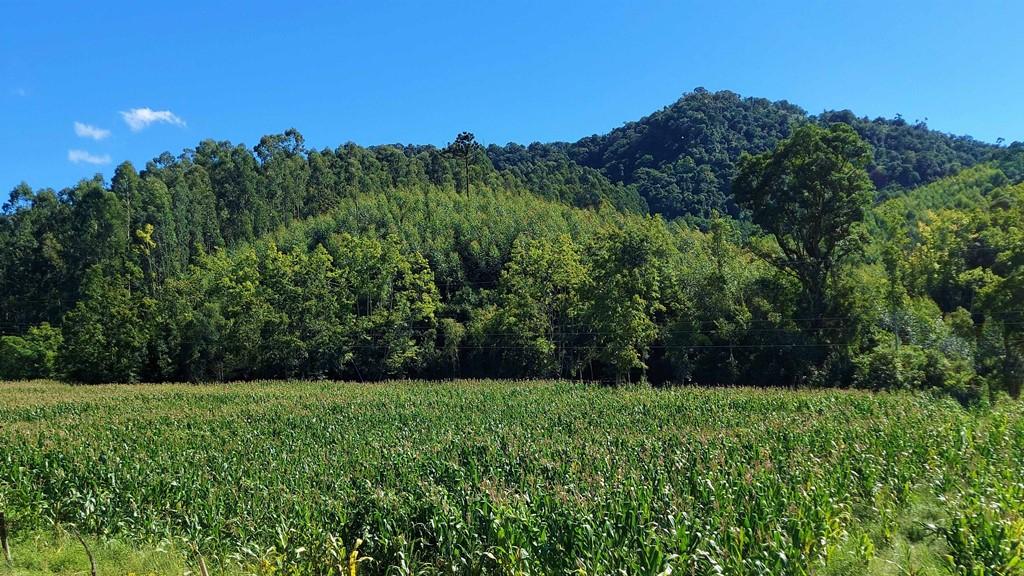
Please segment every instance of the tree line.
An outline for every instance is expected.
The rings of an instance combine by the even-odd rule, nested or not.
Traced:
[[[15,188],[0,217],[1,377],[60,377],[82,382],[241,379],[275,377],[374,379],[398,377],[549,377],[682,383],[940,389],[971,400],[995,390],[1019,393],[1024,323],[1021,146],[1001,150],[990,163],[878,204],[870,173],[875,151],[850,125],[805,123],[765,152],[740,158],[730,191],[745,220],[714,213],[701,225],[646,214],[621,185],[593,185],[596,175],[555,153],[532,161],[529,149],[484,149],[467,137],[456,148],[340,146],[337,150],[307,151],[297,131],[266,137],[253,149],[208,140],[179,156],[161,155],[141,171],[122,163],[108,185],[98,177],[61,191]]]

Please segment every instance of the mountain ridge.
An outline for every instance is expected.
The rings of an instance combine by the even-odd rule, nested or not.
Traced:
[[[597,169],[613,182],[635,186],[652,211],[669,217],[688,216],[706,219],[716,212],[736,215],[738,211],[731,201],[730,186],[740,154],[764,152],[790,133],[793,126],[806,122],[849,124],[875,148],[875,161],[869,170],[877,188],[892,192],[929,183],[986,160],[1000,146],[929,129],[924,122],[909,124],[899,117],[892,119],[858,116],[850,110],[830,110],[814,116],[786,100],[773,101],[763,98],[742,96],[730,91],[711,92],[698,87],[662,109],[603,134],[596,134],[573,141],[548,144],[564,151],[569,158],[583,166]]]

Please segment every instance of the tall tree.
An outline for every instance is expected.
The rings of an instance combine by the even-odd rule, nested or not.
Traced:
[[[50,190],[33,191],[27,184],[16,187],[0,214],[0,332],[20,332],[32,325],[45,321],[57,324],[78,289],[78,277],[73,275],[77,268],[76,263],[69,260],[69,245],[75,238],[70,232],[71,207],[62,197]]]
[[[1024,315],[1024,228],[1020,227],[1024,219],[1024,183],[1006,191],[981,218],[990,222],[990,228],[984,232],[984,239],[997,248],[995,261],[991,271],[971,274],[966,276],[981,276],[985,280],[979,296],[979,308],[987,314],[1002,331],[1002,377],[1004,388],[1014,396],[1019,396],[1024,386],[1024,324],[1021,320]]]
[[[753,222],[774,237],[774,249],[767,256],[776,266],[796,277],[806,293],[808,313],[812,318],[826,315],[830,307],[830,289],[834,274],[842,259],[861,247],[853,226],[862,219],[874,187],[865,169],[871,161],[871,147],[847,124],[836,124],[826,128],[809,124],[797,128],[791,137],[781,142],[770,152],[742,158],[733,191],[740,206],[750,211]]]
[[[267,189],[271,206],[287,221],[301,217],[303,207],[307,201],[307,189],[310,173],[310,167],[305,156],[304,137],[293,128],[282,134],[264,136],[253,150],[260,162],[262,176]]]
[[[73,241],[73,253],[70,259],[75,267],[75,276],[83,286],[86,271],[95,265],[124,264],[128,254],[129,224],[125,204],[112,192],[103,187],[102,180],[98,175],[95,179],[81,181],[72,192],[73,204],[71,219],[71,229]]]
[[[141,320],[152,301],[131,296],[126,284],[117,278],[117,269],[111,270],[103,265],[94,265],[88,271],[84,280],[82,298],[73,309],[66,314],[63,323],[63,342],[60,350],[60,362],[72,380],[83,382],[132,382],[138,380],[145,353],[147,337],[145,322]]]
[[[517,242],[501,275],[498,291],[498,311],[495,324],[496,333],[501,335],[501,347],[507,363],[516,362],[515,373],[519,375],[561,376],[576,367],[573,343],[579,330],[582,310],[582,289],[589,275],[579,249],[566,234],[552,240],[544,239]]]
[[[589,248],[592,271],[587,317],[591,345],[587,349],[590,361],[605,364],[611,371],[617,381],[631,380],[635,374],[646,379],[651,346],[659,336],[659,323],[666,309],[666,297],[670,287],[676,284],[673,269],[678,254],[660,218],[628,223],[623,229],[614,229],[596,238]]]
[[[464,190],[468,195],[470,188],[470,181],[469,168],[470,158],[479,147],[472,132],[461,132],[457,136],[454,142],[450,143],[446,148],[446,152],[452,156],[461,160],[463,167],[463,172]]]

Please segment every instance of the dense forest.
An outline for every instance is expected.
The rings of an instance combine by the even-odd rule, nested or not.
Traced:
[[[652,116],[580,142],[482,147],[466,132],[447,147],[393,146],[308,149],[297,130],[263,137],[255,147],[207,140],[177,156],[165,153],[140,168],[121,163],[109,183],[98,176],[63,190],[14,188],[0,215],[0,376],[4,378],[58,377],[81,382],[251,379],[269,377],[376,379],[394,377],[533,376],[682,383],[941,389],[969,401],[999,390],[1019,394],[1024,362],[1024,144],[996,146],[932,131],[921,123],[860,118],[846,111],[810,116],[791,104],[698,90]]]
[[[874,149],[868,168],[871,179],[879,190],[888,193],[932,182],[989,158],[995,150],[994,146],[966,137],[957,137],[930,130],[924,122],[908,123],[900,117],[894,119],[858,117],[850,111],[827,111],[817,116],[809,116],[804,110],[785,101],[775,102],[759,98],[743,98],[732,92],[711,92],[699,88],[662,110],[605,134],[588,137],[573,144],[554,145],[581,165],[597,169],[612,181],[634,187],[654,211],[667,217],[688,216],[699,220],[709,218],[715,213],[737,215],[739,209],[732,200],[731,189],[741,153],[763,153],[789,135],[793,127],[806,123],[825,125],[844,123],[854,128]]]

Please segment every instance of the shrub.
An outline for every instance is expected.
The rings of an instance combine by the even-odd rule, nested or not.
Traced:
[[[905,389],[920,388],[925,380],[926,374],[927,356],[925,350],[919,346],[913,345],[896,346],[891,345],[881,345],[854,359],[854,382],[857,387],[877,389]]]
[[[0,379],[52,378],[55,374],[57,353],[62,341],[61,331],[45,323],[29,328],[25,336],[0,336]]]

